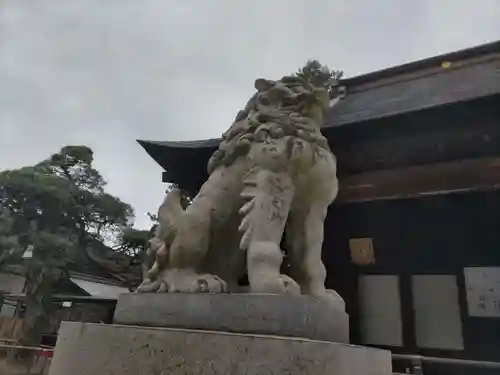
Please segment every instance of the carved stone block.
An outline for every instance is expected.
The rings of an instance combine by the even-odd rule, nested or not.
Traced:
[[[115,324],[205,330],[239,333],[277,335],[345,343],[349,343],[349,317],[344,311],[344,304],[335,305],[327,301],[308,296],[233,294],[148,293],[142,294],[131,293],[120,296],[115,312]]]
[[[83,323],[63,323],[57,345],[56,353],[51,366],[50,375],[182,375],[188,374],[197,375],[262,375],[266,374],[315,375],[388,375],[392,373],[390,352],[382,350],[354,346],[343,344],[284,337],[248,335],[159,328],[151,328]]]

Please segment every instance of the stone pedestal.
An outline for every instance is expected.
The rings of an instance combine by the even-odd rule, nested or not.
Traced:
[[[51,367],[51,375],[219,375],[266,375],[279,374],[302,375],[391,375],[391,361],[389,352],[342,344],[293,338],[170,329],[164,328],[150,328],[114,325],[105,325],[67,322],[62,325],[55,355]]]
[[[238,333],[261,334],[303,338],[343,343],[349,343],[349,318],[343,309],[343,305],[338,306],[306,296],[272,295],[224,294],[165,294],[161,293],[141,294],[130,293],[120,296],[115,312],[114,323],[124,325],[191,329]]]
[[[199,295],[148,294],[121,296],[116,310],[115,325],[64,322],[61,328],[49,375],[182,375],[186,374],[199,375],[299,374],[324,375],[391,375],[391,357],[388,351],[354,346],[339,342],[347,339],[346,332],[343,327],[348,326],[345,313],[335,307],[307,297],[238,295]],[[189,326],[196,329],[185,329]]]

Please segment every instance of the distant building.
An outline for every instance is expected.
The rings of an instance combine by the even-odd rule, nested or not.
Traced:
[[[52,302],[53,306],[50,317],[50,323],[46,330],[44,344],[55,345],[55,339],[61,321],[78,321],[100,323],[111,323],[117,299],[120,294],[130,292],[121,283],[114,279],[101,277],[77,272],[70,272],[70,280],[61,280],[55,284],[52,293]],[[15,336],[14,332],[5,332],[3,325],[4,321],[8,322],[13,319],[22,319],[24,314],[25,286],[26,281],[23,267],[19,265],[14,265],[0,271],[0,338]],[[7,324],[9,330],[11,325]]]
[[[351,319],[352,343],[389,348],[392,352],[477,360],[500,361],[500,209],[500,41],[343,80],[347,95],[332,111],[323,131],[338,159],[341,190],[337,201],[331,208],[325,224],[324,260],[328,271],[328,285],[338,290],[345,299]],[[195,193],[206,179],[206,162],[219,143],[218,139],[186,142],[138,141],[164,170],[162,182],[176,182],[180,187]]]

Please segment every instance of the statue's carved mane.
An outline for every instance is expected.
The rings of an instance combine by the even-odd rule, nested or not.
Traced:
[[[165,292],[223,292],[231,289],[244,273],[248,273],[250,293],[276,293],[309,294],[320,298],[337,301],[342,300],[335,292],[325,289],[324,283],[326,275],[321,259],[323,224],[327,208],[337,195],[336,161],[320,129],[323,124],[325,113],[331,103],[334,73],[312,60],[295,75],[283,77],[277,81],[258,79],[254,83],[257,91],[238,114],[229,129],[223,134],[221,143],[208,162],[209,177],[188,209],[182,210],[179,192],[175,191],[166,198],[159,211],[160,224],[155,239],[151,240],[150,254],[154,259],[154,263],[139,290]],[[289,251],[290,268],[282,275],[283,254],[280,245],[284,233]]]

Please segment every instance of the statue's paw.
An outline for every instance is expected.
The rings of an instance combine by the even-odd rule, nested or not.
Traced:
[[[158,292],[161,287],[161,282],[157,281],[152,281],[148,279],[146,279],[137,287],[135,291],[138,293],[151,293]]]
[[[251,292],[254,293],[279,294],[283,294],[300,295],[300,286],[290,277],[286,275],[282,274],[277,277],[260,277],[258,281],[254,281],[251,286]]]
[[[300,295],[301,293],[301,289],[298,283],[290,277],[286,275],[282,274],[278,277],[282,280],[284,287],[285,293],[295,295]]]
[[[154,281],[147,279],[136,289],[136,292],[141,293],[224,293],[228,291],[227,283],[218,276],[209,274],[198,274],[191,270],[168,269],[162,271]]]
[[[325,289],[324,292],[318,294],[317,297],[318,297],[329,302],[330,302],[340,309],[344,311],[345,311],[345,302],[344,300],[335,290],[331,289]]]
[[[169,287],[168,291],[174,293],[226,293],[228,290],[227,284],[224,280],[219,277],[215,275],[207,274],[202,274],[200,275],[188,275],[182,280],[177,280],[180,282],[173,281],[169,283]]]

